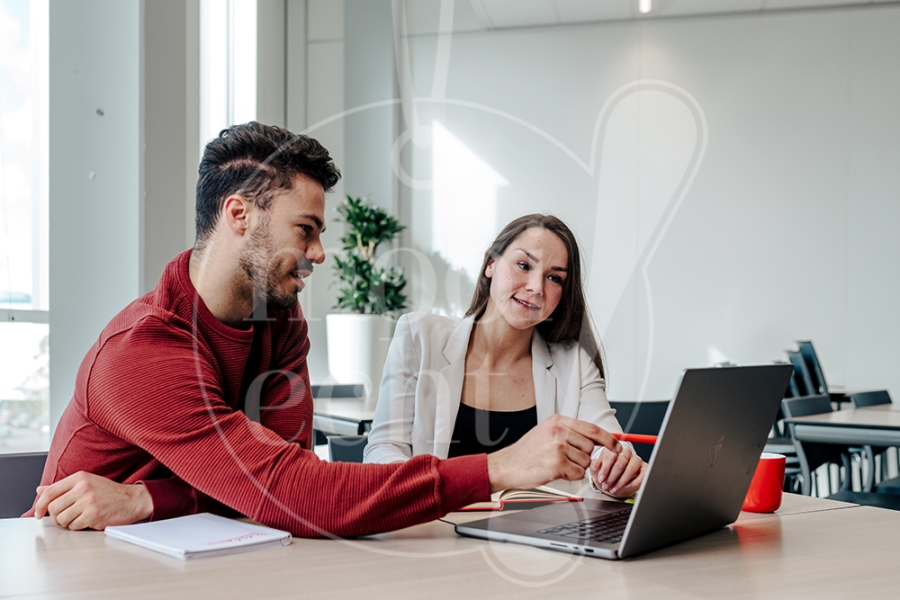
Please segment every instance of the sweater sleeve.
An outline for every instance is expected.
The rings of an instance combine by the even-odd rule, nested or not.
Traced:
[[[199,492],[176,476],[167,478],[142,480],[137,482],[144,485],[151,497],[153,505],[153,512],[148,520],[154,521],[192,514],[199,512]]]
[[[148,452],[192,488],[257,521],[306,537],[357,536],[397,529],[432,520],[469,503],[489,499],[489,489],[486,455],[475,455],[443,461],[425,454],[400,465],[372,465],[324,462],[298,444],[288,442],[277,433],[226,406],[217,373],[201,349],[195,348],[190,333],[150,321],[108,340],[107,347],[98,354],[89,383],[94,421],[111,433]]]
[[[140,480],[136,482],[144,485],[151,497],[153,504],[153,512],[147,521],[155,521],[204,512],[208,512],[229,517],[239,517],[243,515],[193,488],[175,475],[165,478]]]

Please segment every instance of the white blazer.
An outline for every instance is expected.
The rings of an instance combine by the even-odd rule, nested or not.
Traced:
[[[406,314],[399,319],[386,361],[372,428],[365,451],[365,463],[387,463],[406,460],[415,455],[430,454],[447,459],[461,399],[467,349],[474,321],[473,316],[460,320],[422,312]],[[535,329],[532,340],[532,363],[538,423],[557,413],[593,423],[610,432],[622,432],[606,397],[605,382],[592,358],[576,342],[548,344]]]

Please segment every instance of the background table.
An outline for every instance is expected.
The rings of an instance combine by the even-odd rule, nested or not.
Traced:
[[[369,431],[374,417],[374,408],[367,406],[365,398],[326,398],[314,398],[314,411],[313,424],[314,430],[326,436],[335,435],[358,435]],[[319,443],[325,443],[322,439]]]
[[[900,404],[887,404],[853,409],[844,409],[839,411],[789,419],[785,419],[786,423],[794,424],[795,436],[802,441],[850,445],[900,446]]]

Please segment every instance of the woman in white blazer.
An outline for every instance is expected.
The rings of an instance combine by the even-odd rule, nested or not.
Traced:
[[[441,458],[500,450],[520,439],[526,432],[555,413],[591,422],[610,432],[622,432],[605,395],[604,365],[587,316],[578,247],[573,234],[563,222],[549,215],[527,215],[508,224],[486,252],[473,300],[463,320],[424,313],[411,313],[400,317],[386,362],[372,428],[365,451],[365,462],[389,463],[403,461],[417,454],[431,454]],[[647,466],[626,443],[619,455],[597,447],[589,470],[592,482],[611,495],[627,497],[637,491]]]

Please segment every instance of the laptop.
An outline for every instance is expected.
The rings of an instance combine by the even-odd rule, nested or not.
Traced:
[[[681,375],[674,398],[668,409],[636,502],[632,504],[616,501],[592,500],[562,503],[456,525],[455,530],[460,535],[505,542],[512,542],[609,559],[627,558],[719,529],[735,522],[793,370],[792,365],[763,365],[758,366],[688,369]]]

